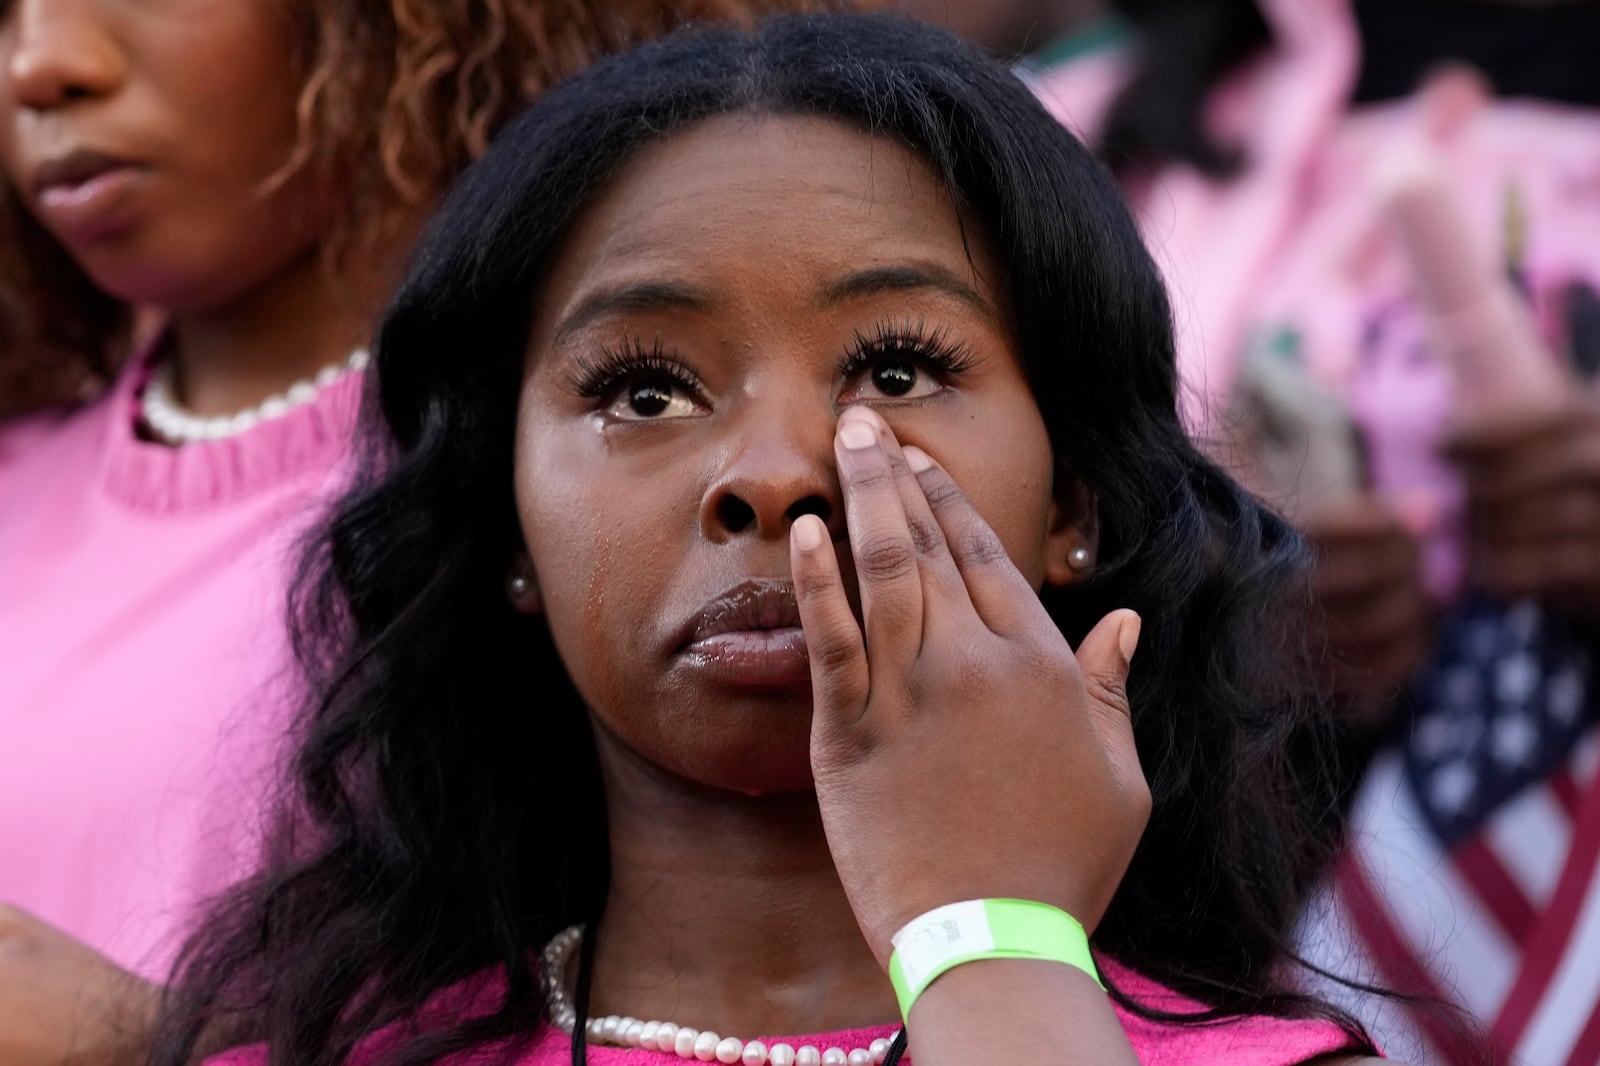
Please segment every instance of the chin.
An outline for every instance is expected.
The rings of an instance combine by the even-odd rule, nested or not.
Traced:
[[[710,744],[695,755],[688,776],[709,787],[750,796],[758,796],[814,790],[814,781],[810,760],[809,713],[803,722],[774,723],[770,721],[730,734],[705,738]]]
[[[736,777],[733,784],[723,786],[729,790],[753,798],[775,795],[814,791],[814,781],[807,757],[803,766],[785,768],[779,771],[764,775],[741,774]]]
[[[785,731],[769,730],[754,743],[731,745],[701,763],[701,779],[707,784],[720,789],[755,796],[814,790],[814,780],[811,767],[808,734],[797,738],[777,735]]]
[[[136,247],[102,248],[83,255],[80,260],[85,271],[99,288],[124,303],[158,308],[180,313],[220,301],[210,300],[207,290],[214,286],[215,271],[210,278],[205,278],[205,271],[183,269],[180,263],[145,254]]]

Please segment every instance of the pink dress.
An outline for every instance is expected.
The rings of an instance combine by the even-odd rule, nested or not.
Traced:
[[[1117,1009],[1118,1015],[1142,1066],[1297,1066],[1334,1053],[1358,1053],[1348,1035],[1329,1022],[1250,1017],[1211,1026],[1182,1027],[1154,1024]],[[1101,969],[1132,997],[1154,1008],[1177,1011],[1199,1010],[1195,1003],[1109,962],[1102,962]],[[864,1048],[877,1038],[892,1038],[900,1027],[890,1026],[795,1036],[760,1037],[766,1043],[785,1042],[796,1048],[809,1044],[820,1050]],[[514,1066],[571,1066],[572,1039],[547,1025],[513,1061]],[[586,1061],[593,1066],[662,1066],[683,1060],[665,1052],[592,1046],[586,1048]],[[451,1002],[472,1012],[472,1004],[492,1004],[501,987],[496,980],[481,977],[440,997],[440,1002]],[[264,1045],[235,1049],[205,1060],[204,1066],[266,1066],[268,1059]],[[381,1032],[355,1051],[348,1066],[369,1066],[380,1052],[394,1047],[394,1036]],[[493,1047],[445,1059],[452,1066],[500,1066]],[[912,1063],[909,1053],[901,1062]]]
[[[335,485],[353,424],[360,382],[349,376],[324,389],[313,403],[231,439],[172,448],[140,440],[135,433],[137,392],[149,375],[150,352],[132,362],[108,393],[87,406],[28,417],[0,427],[0,774],[0,900],[17,905],[143,975],[163,975],[196,905],[253,867],[269,782],[288,721],[284,594],[296,537]]]

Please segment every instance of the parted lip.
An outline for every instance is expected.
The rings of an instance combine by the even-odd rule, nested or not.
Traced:
[[[727,633],[799,627],[801,623],[793,583],[787,580],[773,579],[747,579],[736,584],[707,602],[679,627],[675,634],[674,647],[680,651],[699,641]]]
[[[68,153],[56,156],[39,165],[34,171],[31,186],[32,193],[36,198],[52,188],[71,188],[80,186],[110,171],[136,166],[134,161],[103,152],[89,149],[77,149]]]

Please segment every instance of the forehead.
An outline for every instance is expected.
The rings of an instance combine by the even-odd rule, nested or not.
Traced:
[[[578,288],[665,274],[692,276],[707,286],[731,289],[791,285],[879,266],[924,265],[964,280],[997,307],[1004,303],[994,286],[994,258],[985,241],[960,216],[944,184],[927,163],[905,147],[825,118],[734,114],[710,120],[646,149],[629,161],[580,217],[556,262],[545,293],[547,311]]]

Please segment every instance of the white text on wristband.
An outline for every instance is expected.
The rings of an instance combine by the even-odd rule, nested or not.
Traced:
[[[1042,903],[1011,899],[988,899],[959,902],[936,908],[907,923],[892,939],[893,950],[888,971],[904,1017],[908,1018],[913,1003],[936,978],[955,966],[985,959],[1028,959],[1059,962],[1084,970],[1103,988],[1089,950],[1087,935],[1079,922],[1060,909]]]

